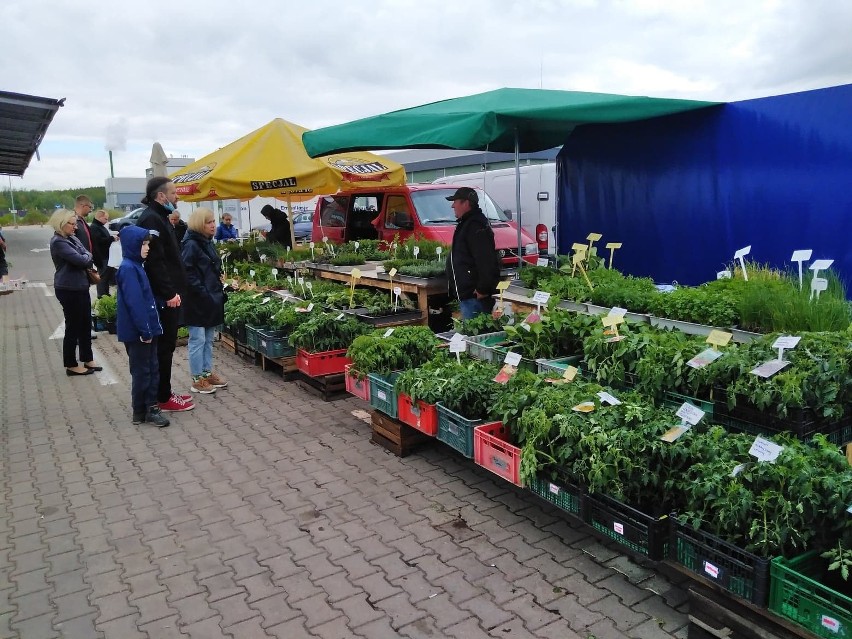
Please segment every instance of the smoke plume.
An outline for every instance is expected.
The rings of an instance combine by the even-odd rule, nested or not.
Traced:
[[[105,150],[110,151],[122,151],[126,150],[128,127],[127,121],[122,118],[106,127]]]

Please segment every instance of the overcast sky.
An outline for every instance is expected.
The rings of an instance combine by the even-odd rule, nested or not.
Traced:
[[[116,177],[141,177],[149,163],[152,142],[159,141],[168,155],[201,157],[279,116],[311,129],[423,103],[505,87],[543,88],[724,101],[732,101],[852,83],[852,3],[845,0],[560,0],[488,1],[376,0],[366,2],[231,0],[125,2],[85,0],[4,0],[0,7],[3,46],[0,55],[0,90],[66,99],[23,179],[12,178],[12,188],[72,188],[103,184],[110,171],[106,146],[113,147]]]

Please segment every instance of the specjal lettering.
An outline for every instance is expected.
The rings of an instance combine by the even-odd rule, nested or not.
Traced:
[[[294,177],[289,177],[285,178],[281,178],[267,181],[250,181],[250,186],[253,191],[257,191],[281,188],[291,188],[297,186],[297,179]]]

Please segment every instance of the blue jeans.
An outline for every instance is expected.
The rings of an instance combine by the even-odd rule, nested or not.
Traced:
[[[481,300],[475,297],[459,301],[463,321],[474,318],[477,314],[490,313],[494,305],[494,299],[489,297]]]
[[[157,351],[157,338],[154,338],[151,343],[145,343],[138,341],[125,343],[125,347],[129,357],[129,367],[131,375],[131,389],[132,409],[135,414],[144,414],[151,407],[157,404],[157,390],[159,382],[159,371]]]
[[[189,326],[188,350],[190,371],[194,378],[206,373],[212,372],[212,357],[213,341],[215,334],[215,327],[207,327]]]

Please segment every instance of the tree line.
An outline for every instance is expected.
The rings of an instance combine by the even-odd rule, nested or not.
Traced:
[[[8,188],[0,192],[0,216],[9,215],[12,208],[12,201],[14,197],[14,208],[27,213],[36,212],[48,215],[59,205],[60,208],[73,209],[76,196],[83,194],[89,197],[94,204],[96,209],[104,206],[106,198],[105,187],[85,187],[84,188],[57,190],[33,190],[25,189],[10,191]]]

